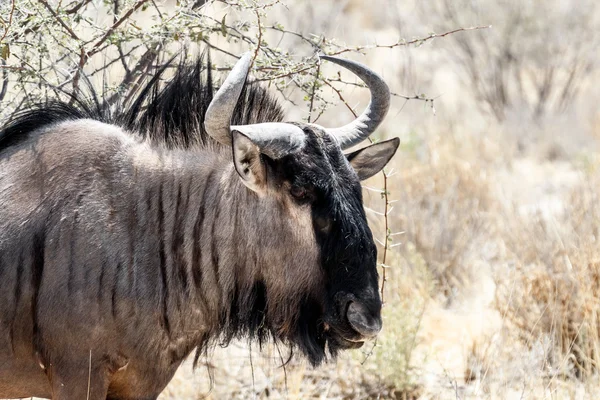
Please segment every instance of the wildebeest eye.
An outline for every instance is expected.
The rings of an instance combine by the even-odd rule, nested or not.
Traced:
[[[292,186],[290,190],[291,195],[298,200],[303,200],[307,198],[307,196],[308,192],[307,192],[306,188],[298,186]]]

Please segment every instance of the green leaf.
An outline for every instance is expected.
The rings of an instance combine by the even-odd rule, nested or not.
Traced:
[[[7,60],[10,56],[10,49],[9,44],[4,44],[0,50],[0,56],[3,60]]]
[[[226,14],[225,14],[222,19],[221,22],[221,32],[224,37],[228,36],[227,35],[227,28],[225,23],[226,21]]]

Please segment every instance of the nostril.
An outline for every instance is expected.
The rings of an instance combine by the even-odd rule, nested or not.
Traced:
[[[379,315],[372,315],[365,306],[357,302],[350,302],[346,315],[348,321],[354,330],[366,337],[375,337],[381,330],[383,324]]]

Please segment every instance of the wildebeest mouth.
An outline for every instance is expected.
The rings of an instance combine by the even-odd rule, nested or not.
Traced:
[[[337,332],[331,330],[327,333],[327,337],[330,349],[357,349],[363,346],[366,340],[361,338],[360,339],[347,337]]]
[[[362,340],[349,339],[342,337],[344,336],[339,336],[337,339],[339,344],[341,344],[340,348],[341,347],[345,349],[356,349],[362,347],[366,341]]]
[[[336,326],[331,324],[325,323],[323,327],[326,336],[330,346],[340,349],[357,349],[363,346],[364,344],[369,338],[364,337],[350,327],[349,324],[343,323]]]

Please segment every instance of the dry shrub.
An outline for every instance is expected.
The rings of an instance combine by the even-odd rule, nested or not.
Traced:
[[[490,144],[472,140],[467,143],[458,137],[446,136],[427,141],[409,140],[404,142],[401,153],[397,156],[392,167],[396,172],[388,182],[389,197],[396,200],[389,221],[392,233],[402,229],[403,235],[394,236],[392,258],[388,259],[387,282],[385,287],[384,330],[378,340],[378,344],[365,366],[365,386],[377,387],[384,398],[400,398],[422,392],[423,376],[432,373],[426,370],[429,356],[421,351],[431,349],[432,341],[439,343],[442,336],[450,343],[460,346],[460,341],[451,335],[446,338],[439,330],[447,331],[448,327],[441,325],[451,320],[454,312],[446,313],[443,309],[467,303],[482,296],[470,292],[490,287],[482,284],[483,280],[491,281],[491,273],[487,262],[498,255],[494,245],[496,233],[494,216],[498,206],[491,190],[485,170],[482,166],[468,161],[482,156],[489,162],[495,162],[494,157],[488,157]],[[489,367],[485,359],[489,345],[472,336],[474,349],[465,370],[465,381]],[[376,215],[371,221],[376,237],[383,238],[382,218]],[[455,320],[467,324],[458,330],[478,331],[471,317],[466,315]],[[381,201],[376,191],[368,200],[368,206],[380,212]],[[375,189],[383,186],[380,178],[367,183],[368,187]],[[483,303],[486,308],[493,299],[493,288]],[[381,382],[378,386],[372,382]]]
[[[394,252],[388,261],[391,266],[388,271],[388,283],[385,291],[386,299],[383,312],[384,329],[378,337],[375,347],[368,351],[366,356],[355,353],[355,357],[360,357],[362,365],[361,378],[361,385],[366,393],[374,397],[398,399],[407,399],[416,398],[419,391],[419,383],[413,369],[413,352],[417,344],[417,336],[421,323],[421,319],[433,288],[433,280],[421,255],[416,252],[414,246],[408,246],[404,257]]]
[[[599,189],[600,175],[594,174],[583,184],[572,192],[566,201],[564,214],[558,217],[545,218],[540,215],[526,216],[514,216],[506,225],[505,240],[513,262],[504,281],[503,290],[498,290],[498,304],[521,341],[530,348],[539,342],[547,342],[547,352],[544,356],[543,365],[545,377],[585,378],[597,373],[600,359],[600,249],[597,242],[600,219]]]
[[[600,355],[600,251],[595,244],[600,224],[599,191],[600,175],[594,166],[586,165],[591,174],[585,186],[577,187],[564,202],[564,211],[561,215],[521,214],[499,201],[497,182],[499,160],[488,154],[496,148],[479,140],[439,136],[432,140],[405,145],[394,166],[398,173],[389,183],[391,197],[398,200],[391,215],[392,229],[403,229],[402,245],[396,248],[399,258],[391,261],[386,290],[386,330],[373,357],[381,377],[401,389],[421,383],[412,361],[415,345],[428,345],[414,340],[411,346],[404,346],[404,340],[419,337],[423,313],[428,305],[462,311],[455,315],[480,315],[490,325],[494,319],[489,310],[496,308],[504,319],[496,335],[483,328],[481,338],[473,338],[465,369],[464,380],[486,380],[490,388],[496,372],[508,379],[521,379],[524,372],[543,378],[560,376],[582,378],[595,374]],[[492,336],[503,343],[500,347],[492,342]],[[369,206],[376,207],[377,199],[371,198]],[[375,218],[372,225],[378,226],[381,221]],[[379,188],[380,181],[368,185]],[[493,279],[493,286],[484,283]],[[451,312],[442,315],[450,319]],[[394,373],[390,365],[397,366]]]
[[[542,2],[518,2],[511,0],[473,2],[468,0],[419,2],[428,24],[435,31],[447,26],[466,26],[474,24],[491,24],[493,29],[470,34],[453,36],[444,47],[451,61],[457,63],[463,70],[462,78],[466,89],[478,102],[478,108],[487,108],[500,123],[515,109],[525,118],[539,119],[565,111],[574,105],[594,80],[595,55],[591,55],[592,49],[596,48],[600,39],[598,28],[600,22],[599,9],[594,1],[582,0],[554,0]]]
[[[471,267],[481,260],[486,260],[493,256],[494,250],[490,243],[495,234],[493,212],[498,206],[490,189],[486,173],[482,166],[468,161],[475,154],[481,154],[476,150],[477,146],[466,149],[458,139],[450,136],[443,139],[439,137],[421,146],[422,150],[414,149],[409,143],[409,149],[414,150],[414,155],[402,154],[399,158],[397,167],[399,176],[392,181],[391,191],[393,198],[398,199],[392,215],[393,225],[405,231],[401,241],[413,244],[415,252],[421,255],[427,268],[431,273],[438,286],[438,293],[450,301],[472,281]],[[407,264],[413,265],[410,246],[399,246],[400,253]]]

